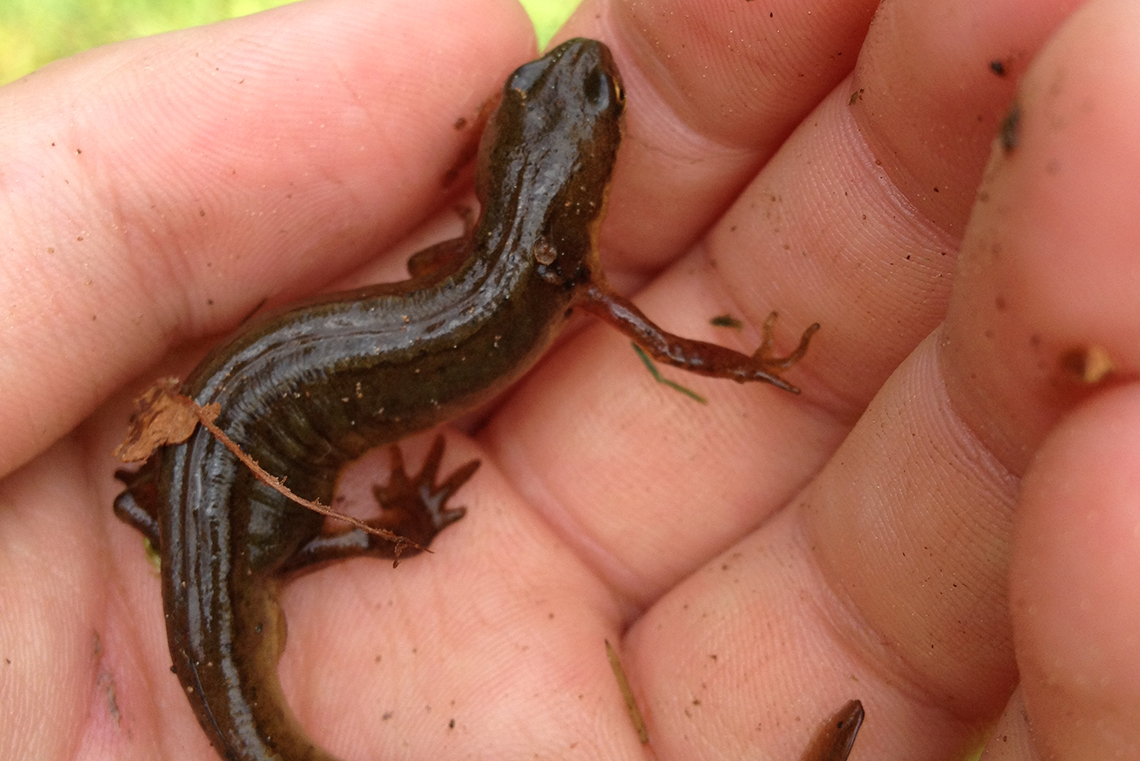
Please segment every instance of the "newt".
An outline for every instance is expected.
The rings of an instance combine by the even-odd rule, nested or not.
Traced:
[[[269,473],[286,478],[294,494],[330,505],[340,469],[366,451],[436,426],[492,398],[530,369],[577,308],[598,316],[621,330],[658,361],[710,376],[768,383],[798,394],[778,373],[801,359],[818,324],[808,328],[791,355],[772,357],[772,319],[765,324],[763,343],[753,356],[666,333],[605,283],[596,244],[620,136],[625,94],[609,50],[600,42],[576,38],[514,71],[480,141],[475,184],[482,211],[470,235],[425,249],[409,260],[410,279],[321,297],[252,323],[206,356],[181,385],[181,392],[201,405],[220,404],[216,425]],[[394,557],[400,549],[358,528],[326,532],[323,517],[292,502],[261,481],[200,425],[186,442],[159,447],[137,472],[118,472],[126,488],[115,500],[115,514],[144,533],[159,552],[168,642],[175,672],[212,746],[229,761],[334,761],[310,741],[285,702],[275,670],[286,636],[274,593],[281,581],[330,561],[359,556]],[[469,463],[436,485],[443,440],[439,439],[418,476],[408,477],[394,447],[392,482],[376,490],[383,509],[372,523],[423,547],[464,513],[445,504],[479,464]]]

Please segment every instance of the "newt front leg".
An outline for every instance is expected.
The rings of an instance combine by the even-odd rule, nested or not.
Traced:
[[[791,393],[800,394],[800,389],[784,380],[776,371],[788,369],[804,356],[811,338],[821,327],[816,322],[803,331],[797,348],[785,357],[771,357],[773,337],[772,328],[777,316],[775,312],[770,313],[763,325],[763,339],[758,349],[750,356],[715,344],[681,337],[661,329],[630,301],[597,282],[592,282],[583,290],[579,303],[583,309],[602,319],[630,338],[655,359],[697,374],[734,380],[741,383],[756,381],[766,382]]]

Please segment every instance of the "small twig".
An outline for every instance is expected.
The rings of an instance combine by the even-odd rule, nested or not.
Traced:
[[[671,380],[664,377],[650,358],[640,346],[631,341],[633,348],[656,382],[663,384],[681,393],[702,404],[708,404],[707,399],[699,394]]]
[[[605,642],[606,653],[628,711],[632,723],[642,745],[649,744],[648,732],[641,713],[638,707],[632,690],[618,656],[607,638]]]
[[[400,547],[407,544],[421,551],[428,551],[427,548],[385,529],[376,528],[359,519],[336,511],[317,501],[308,500],[295,494],[284,485],[284,478],[280,479],[268,473],[251,457],[247,454],[215,424],[209,412],[188,397],[178,395],[180,400],[191,405],[201,424],[209,432],[244,464],[265,484],[290,500],[310,510],[326,517],[345,522],[368,533],[393,542],[397,545],[397,561]]]

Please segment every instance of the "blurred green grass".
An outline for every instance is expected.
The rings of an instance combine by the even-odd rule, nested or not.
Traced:
[[[124,39],[149,35],[244,15],[286,4],[294,0],[0,0],[0,84],[12,81],[51,61],[85,49]],[[535,24],[540,46],[544,45],[577,5],[580,0],[520,0]]]

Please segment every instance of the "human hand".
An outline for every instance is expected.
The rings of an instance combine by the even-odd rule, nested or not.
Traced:
[[[390,755],[639,755],[600,646],[604,636],[620,644],[659,758],[798,758],[811,735],[848,697],[862,697],[869,715],[853,757],[954,758],[980,741],[1016,682],[1013,631],[1024,682],[1001,731],[1017,741],[1022,696],[1046,750],[1087,758],[1134,746],[1136,657],[1127,658],[1138,542],[1126,517],[1127,433],[1138,429],[1126,385],[1098,395],[1049,433],[1090,391],[1059,368],[1074,347],[1103,346],[1122,372],[1130,366],[1126,312],[1136,237],[1127,105],[1136,24],[1125,3],[1101,4],[1067,27],[1024,84],[1018,146],[993,160],[968,229],[965,225],[991,141],[1018,79],[1067,8],[958,8],[893,2],[864,42],[871,4],[765,12],[701,8],[703,25],[655,8],[583,9],[568,31],[609,41],[627,82],[630,122],[603,241],[612,280],[646,284],[638,303],[671,330],[751,349],[766,312],[777,307],[789,339],[814,319],[825,326],[791,377],[806,393],[798,399],[767,389],[676,377],[711,399],[705,408],[650,382],[625,341],[598,325],[558,347],[465,445],[453,438],[451,460],[482,456],[485,466],[459,495],[469,517],[437,539],[435,554],[390,569],[373,561],[343,563],[293,583],[284,596],[291,634],[281,672],[291,704],[318,743],[347,759]],[[122,432],[128,391],[91,410],[134,375],[152,380],[158,358],[186,341],[230,329],[265,297],[291,299],[386,248],[447,195],[440,183],[465,141],[453,130],[528,52],[522,19],[505,9],[447,7],[455,23],[439,29],[421,4],[407,16],[330,1],[94,52],[4,89],[11,163],[4,180],[15,244],[2,283],[9,305],[5,463],[4,508],[5,634],[3,757],[212,757],[169,668],[156,584],[134,533],[111,518],[110,448]],[[728,310],[751,326],[741,338],[706,323]],[[1014,525],[1017,532],[1012,628],[1006,582]],[[1114,539],[1107,566],[1079,550]],[[309,58],[315,40],[333,39],[333,60]],[[1028,758],[998,736],[992,758]],[[1092,599],[1075,634],[1071,604]],[[162,367],[185,369],[191,348]],[[1007,78],[988,71],[989,60],[1004,61]]]

